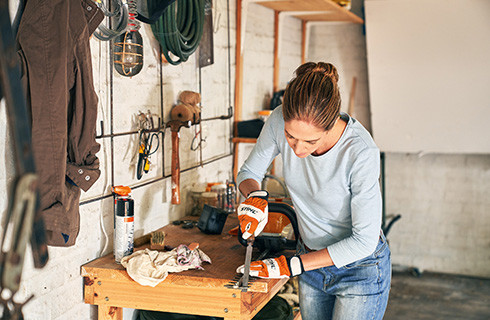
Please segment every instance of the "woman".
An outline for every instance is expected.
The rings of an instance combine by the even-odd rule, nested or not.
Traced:
[[[340,112],[341,101],[338,85],[338,72],[332,64],[308,62],[296,69],[296,76],[286,87],[282,106],[275,109],[268,119],[252,152],[242,167],[237,178],[240,191],[247,199],[237,208],[243,239],[258,235],[267,223],[267,192],[260,189],[260,183],[272,160],[280,153],[283,160],[283,175],[297,215],[300,234],[297,256],[289,258],[281,257],[252,262],[250,275],[266,278],[289,277],[299,275],[299,292],[301,313],[304,320],[347,319],[382,319],[387,305],[391,279],[390,251],[381,229],[381,197],[378,179],[380,164],[379,150],[365,128],[347,114]],[[243,265],[238,271],[243,273]]]

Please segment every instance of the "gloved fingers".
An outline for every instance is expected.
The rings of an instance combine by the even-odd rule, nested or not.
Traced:
[[[246,199],[241,205],[251,207],[256,210],[257,209],[258,209],[263,212],[265,211],[268,205],[268,201],[262,198],[254,197],[250,197]]]
[[[242,273],[243,275],[244,271],[244,267],[246,266],[242,265],[240,266],[236,269],[236,273]]]
[[[247,215],[241,215],[243,216],[239,216],[240,224],[240,229],[242,233],[242,238],[244,239],[248,239],[251,235],[255,234],[255,232],[259,224],[259,222],[254,218]]]
[[[253,277],[266,278],[268,278],[268,273],[267,268],[263,262],[261,261],[253,261],[255,262],[251,262],[250,268],[249,275]],[[237,273],[241,273],[243,274],[245,270],[245,265],[240,265],[236,270]]]
[[[250,267],[250,272],[251,276],[252,274],[257,277],[264,278],[268,278],[269,276],[268,268],[267,267],[263,261],[252,261]]]
[[[266,277],[262,277],[260,276],[258,271],[256,271],[250,270],[249,275],[249,276],[263,278],[268,278]],[[239,267],[238,267],[236,271],[238,273],[244,274],[244,265],[243,265]]]
[[[262,232],[267,224],[268,220],[268,215],[265,215],[265,218],[258,222],[258,224],[256,228],[255,227],[254,235],[257,236]]]
[[[267,260],[255,261],[251,262],[249,275],[255,277],[267,279],[289,278],[289,276],[283,273],[280,268],[276,260],[274,259],[265,259]],[[244,265],[239,266],[235,272],[243,274],[245,269]]]

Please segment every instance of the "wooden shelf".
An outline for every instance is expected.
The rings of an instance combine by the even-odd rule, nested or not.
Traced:
[[[277,0],[258,0],[256,3],[279,12],[291,12],[291,15],[305,21],[333,21],[357,23],[364,23],[363,19],[362,19],[333,1],[329,0],[283,0],[285,1]]]
[[[235,143],[255,143],[257,142],[257,138],[246,138],[238,137],[234,137],[233,139],[232,137],[232,142]]]

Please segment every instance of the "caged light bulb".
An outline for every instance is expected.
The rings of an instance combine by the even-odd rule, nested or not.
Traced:
[[[127,31],[116,38],[114,44],[114,63],[116,71],[121,75],[131,77],[139,73],[143,66],[143,43],[141,35],[138,31]]]
[[[127,31],[118,36],[114,41],[114,51],[113,58],[116,71],[123,76],[131,77],[139,73],[143,66],[143,41],[140,33],[139,32],[140,25],[136,20],[137,13],[136,0],[128,0],[128,26]]]

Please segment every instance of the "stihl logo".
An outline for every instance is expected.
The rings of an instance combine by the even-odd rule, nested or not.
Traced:
[[[243,211],[247,211],[251,213],[256,214],[256,212],[257,210],[253,208],[247,207],[245,207],[245,206],[240,209]]]

